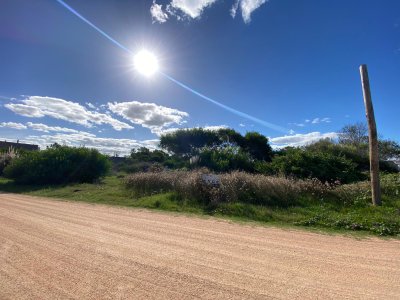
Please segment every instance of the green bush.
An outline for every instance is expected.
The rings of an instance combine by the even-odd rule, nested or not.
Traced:
[[[62,184],[76,182],[80,183],[87,182],[92,182],[107,173],[110,167],[110,163],[106,156],[101,154],[96,150],[82,147],[78,148],[56,145],[42,151],[32,152],[28,152],[13,161],[5,168],[4,173],[5,177],[12,179],[17,183],[28,184]]]
[[[343,156],[336,155],[328,152],[319,152],[309,151],[299,148],[287,148],[279,155],[274,157],[270,166],[270,169],[272,173],[300,178],[316,178],[324,182],[331,182],[339,181],[342,183],[348,183],[364,179],[366,177],[356,168],[356,164]]]
[[[252,158],[249,153],[243,151],[237,147],[225,147],[227,148],[215,149],[211,149],[209,148],[203,149],[199,155],[199,165],[201,166],[217,172],[225,172],[234,170],[238,170],[252,172],[254,169],[254,163]]]

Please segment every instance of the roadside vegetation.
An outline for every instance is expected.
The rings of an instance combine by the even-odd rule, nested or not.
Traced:
[[[389,160],[400,158],[400,147],[395,141],[380,140],[381,164],[382,207],[372,206],[369,182],[369,168],[366,130],[361,123],[344,127],[338,141],[324,140],[302,147],[289,147],[274,151],[270,146],[266,137],[256,132],[249,132],[243,135],[231,129],[205,130],[200,128],[180,130],[161,136],[159,151],[145,148],[133,149],[129,156],[121,159],[112,159],[112,169],[107,157],[92,149],[54,145],[43,151],[18,153],[11,150],[3,151],[0,157],[1,172],[0,187],[1,191],[60,198],[79,201],[184,212],[254,221],[282,226],[297,226],[338,231],[355,231],[385,236],[400,236],[400,176],[396,165]]]

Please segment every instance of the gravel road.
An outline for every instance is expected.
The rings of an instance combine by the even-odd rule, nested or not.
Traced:
[[[340,236],[332,236],[300,231],[236,224],[211,218],[190,217],[175,214],[62,201],[11,194],[0,194],[0,299],[236,299],[344,299],[400,299],[400,240],[358,239]]]

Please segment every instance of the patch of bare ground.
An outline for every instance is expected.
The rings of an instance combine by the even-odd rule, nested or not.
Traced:
[[[400,241],[374,238],[358,240],[349,237],[321,235],[315,233],[233,224],[225,221],[138,210],[68,202],[11,194],[0,194],[0,299],[182,299],[268,299],[272,298],[287,299],[336,299],[340,298],[363,299],[400,299]]]

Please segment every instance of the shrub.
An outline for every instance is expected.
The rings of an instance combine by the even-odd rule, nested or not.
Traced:
[[[5,168],[4,173],[6,177],[14,180],[18,183],[29,184],[62,184],[74,182],[92,182],[100,177],[105,175],[109,169],[110,163],[106,156],[101,154],[96,150],[82,147],[78,148],[57,145],[42,151],[34,152],[28,152],[13,161]]]
[[[279,174],[285,176],[291,176],[299,178],[316,178],[324,182],[331,182],[339,181],[342,183],[349,183],[366,178],[361,172],[356,169],[356,164],[342,156],[335,155],[328,152],[315,152],[297,148],[291,148],[283,151],[280,155],[273,158],[270,168],[273,173]]]
[[[250,172],[254,170],[254,163],[252,158],[249,153],[243,152],[240,148],[236,147],[227,147],[225,148],[217,149],[213,149],[207,148],[202,150],[199,156],[199,165],[201,166],[217,172],[225,172],[235,170],[239,170],[246,171]]]
[[[220,181],[220,185],[212,185],[208,184],[202,179],[202,175],[210,172],[206,169],[194,171],[174,171],[155,173],[138,173],[127,176],[125,180],[126,186],[133,189],[140,195],[146,195],[172,191],[176,193],[180,198],[187,199],[195,199],[199,202],[208,205],[214,206],[223,202],[238,202],[285,207],[291,205],[298,204],[301,197],[306,197],[311,196],[318,199],[324,196],[328,190],[327,186],[316,180],[298,180],[261,175],[256,175],[243,172],[235,172],[222,174],[218,175]]]
[[[0,175],[3,175],[4,169],[10,164],[12,160],[18,157],[18,153],[17,152],[14,148],[10,147],[9,149],[0,153]]]

